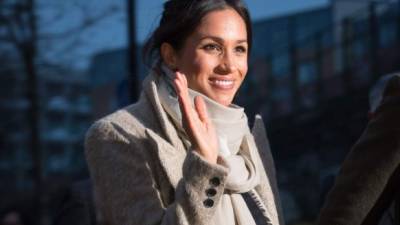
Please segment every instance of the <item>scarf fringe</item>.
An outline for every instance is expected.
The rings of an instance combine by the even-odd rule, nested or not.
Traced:
[[[263,215],[266,221],[267,225],[272,225],[272,221],[269,219],[271,218],[267,210],[262,202],[260,197],[257,192],[253,189],[248,192],[249,196],[253,199],[257,206],[259,208]]]

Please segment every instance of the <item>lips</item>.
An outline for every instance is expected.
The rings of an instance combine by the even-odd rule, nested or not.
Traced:
[[[211,85],[216,88],[226,90],[232,89],[234,86],[234,80],[232,79],[226,79],[210,78],[209,80]]]

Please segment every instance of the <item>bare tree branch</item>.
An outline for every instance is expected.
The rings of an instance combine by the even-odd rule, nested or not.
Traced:
[[[105,11],[100,13],[97,15],[90,17],[85,17],[79,25],[75,27],[69,29],[62,32],[54,33],[43,33],[39,35],[40,40],[57,39],[61,39],[68,38],[72,36],[77,36],[86,31],[88,28],[93,27],[108,18],[115,14],[119,9],[116,7],[112,7]]]
[[[45,61],[49,60],[53,61],[54,56],[60,56],[59,62],[63,60],[64,56],[68,54],[74,55],[78,54],[76,50],[89,43],[82,38],[88,30],[92,29],[116,15],[122,11],[122,6],[116,3],[114,3],[99,11],[93,5],[94,1],[68,0],[70,1],[60,1],[38,4],[34,10],[35,15],[39,15],[42,13],[47,16],[42,18],[39,24],[44,26],[42,30],[38,30],[37,36],[38,53],[36,61]],[[0,43],[7,43],[13,45],[18,51],[22,51],[32,40],[32,31],[29,30],[29,23],[27,16],[27,6],[25,3],[26,0],[0,0],[0,28],[5,29],[5,32],[0,32]],[[58,28],[58,24],[63,21],[67,21],[68,17],[72,11],[77,17],[79,22],[73,26],[60,31],[51,31],[50,27],[54,27]],[[76,57],[69,57],[72,59],[80,60]]]

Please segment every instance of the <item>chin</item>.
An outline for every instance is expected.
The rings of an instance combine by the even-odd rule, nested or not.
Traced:
[[[229,106],[232,103],[233,99],[232,93],[227,93],[225,90],[225,94],[223,90],[221,94],[221,91],[212,91],[208,90],[208,91],[201,92],[209,98],[220,104],[225,106]]]
[[[232,102],[233,98],[220,98],[216,97],[218,98],[213,98],[214,101],[218,102],[218,103],[223,105],[225,106],[229,106]]]

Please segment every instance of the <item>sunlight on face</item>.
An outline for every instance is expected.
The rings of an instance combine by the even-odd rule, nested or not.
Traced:
[[[183,47],[177,54],[177,67],[179,71],[186,75],[189,88],[197,91],[203,94],[221,104],[227,106],[231,103],[247,72],[248,54],[248,47],[246,25],[244,21],[237,12],[232,9],[223,9],[225,10],[214,11],[207,14],[202,20],[200,24],[197,28],[186,40]]]

